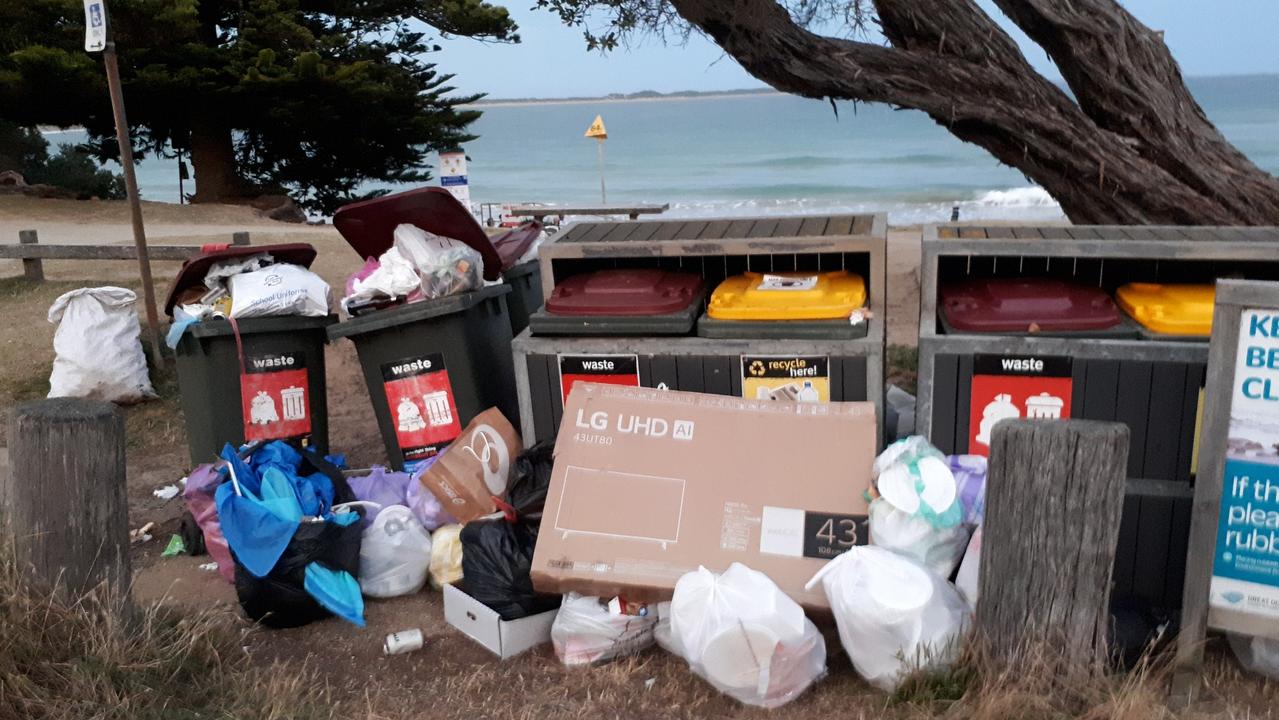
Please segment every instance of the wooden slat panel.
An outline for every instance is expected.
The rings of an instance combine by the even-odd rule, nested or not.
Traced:
[[[623,242],[638,229],[638,223],[617,223],[611,230],[600,239],[601,242]]]
[[[737,239],[750,237],[756,221],[752,219],[733,220],[728,229],[723,237],[730,239]]]
[[[765,218],[757,221],[750,231],[747,237],[752,238],[770,238],[775,236],[775,231],[779,221],[777,218]]]
[[[1156,234],[1151,228],[1140,226],[1129,226],[1125,228],[1125,232],[1131,239],[1138,240],[1151,240],[1156,238]]]
[[[701,235],[696,239],[720,239],[724,237],[731,226],[731,221],[723,220],[709,222],[702,230]]]
[[[845,401],[865,401],[870,399],[867,393],[867,359],[863,357],[853,357],[837,358],[831,357],[830,364],[839,363],[843,396]]]
[[[742,397],[743,393],[740,355],[733,355],[728,357],[729,365],[730,395],[734,397]]]
[[[702,358],[697,356],[678,356],[676,360],[678,379],[678,385],[671,388],[683,391],[704,392],[704,381],[702,363]]]
[[[988,239],[987,228],[981,227],[968,226],[960,228],[959,233],[959,238],[966,239]]]
[[[1133,589],[1133,574],[1136,561],[1136,542],[1139,523],[1141,502],[1137,494],[1130,492],[1125,497],[1121,518],[1112,583],[1112,602],[1117,600],[1131,602]]]
[[[660,222],[645,222],[637,224],[638,226],[634,233],[627,240],[631,242],[641,242],[650,240],[659,230],[666,223]]]
[[[873,223],[873,216],[869,215],[856,215],[854,219],[852,230],[852,234],[857,235],[864,235],[868,234],[872,231]]]
[[[832,216],[829,220],[824,234],[827,236],[842,235],[849,235],[853,233],[854,220],[854,216]]]
[[[552,355],[548,357],[548,377],[552,387],[550,394],[551,398],[551,411],[553,427],[552,432],[552,437],[556,436],[562,420],[563,410],[563,401],[558,362],[558,358]]]
[[[794,237],[798,235],[803,222],[802,218],[794,217],[788,217],[780,219],[773,233],[773,237]]]
[[[832,401],[852,401],[847,395],[844,379],[845,373],[842,360],[831,356],[828,361],[829,367],[830,397]]]
[[[1181,228],[1181,232],[1191,240],[1199,242],[1214,242],[1219,239],[1215,232],[1210,229],[1201,227],[1188,227]]]
[[[674,238],[686,223],[682,221],[669,221],[663,223],[652,237],[651,241],[659,241],[670,240]]]
[[[1038,228],[1043,238],[1048,239],[1070,239],[1070,235],[1066,226],[1046,226]]]
[[[1135,564],[1133,574],[1133,596],[1143,605],[1157,605],[1163,602],[1165,591],[1165,577],[1168,561],[1169,540],[1173,521],[1173,502],[1172,498],[1147,496],[1140,499],[1141,506],[1136,541]]]
[[[577,242],[588,233],[593,231],[600,223],[589,222],[585,223],[576,223],[558,236],[557,242]]]
[[[1015,238],[1011,228],[995,226],[986,228],[988,238],[993,239],[1010,239]]]
[[[1116,420],[1116,406],[1118,391],[1120,362],[1112,360],[1090,360],[1086,362],[1086,371],[1084,401],[1079,417],[1095,420],[1112,421]]]
[[[1015,238],[1022,239],[1040,239],[1043,237],[1039,229],[1034,227],[1015,227],[1011,229]]]
[[[685,223],[675,235],[673,239],[682,240],[690,240],[697,239],[706,228],[709,223],[706,221],[690,221]]]
[[[1186,496],[1173,499],[1165,575],[1164,599],[1161,607],[1177,610],[1181,609],[1185,579],[1185,565],[1187,557],[1189,534],[1193,502],[1193,493],[1188,488]]]
[[[937,232],[938,238],[941,239],[955,239],[960,236],[957,229],[953,227],[940,227]]]
[[[535,440],[540,441],[554,437],[555,428],[551,411],[552,402],[551,391],[558,394],[559,389],[549,381],[548,369],[549,363],[554,362],[554,356],[538,355],[531,354],[526,357],[529,381],[530,402],[533,414]]]
[[[1091,227],[1077,226],[1069,226],[1067,230],[1071,237],[1075,239],[1101,239],[1101,236],[1097,230]]]
[[[1070,401],[1071,411],[1070,416],[1076,418],[1083,418],[1086,404],[1086,392],[1087,386],[1086,382],[1088,365],[1088,361],[1076,358],[1072,363],[1072,392]]]
[[[1179,449],[1182,436],[1182,419],[1187,367],[1182,363],[1158,362],[1153,364],[1148,416],[1144,449],[1145,457],[1142,477],[1157,480],[1173,480],[1177,478]],[[1143,448],[1130,446],[1130,454]]]
[[[1130,425],[1129,477],[1144,477],[1144,454],[1151,390],[1152,362],[1120,361],[1118,393],[1115,420]]]
[[[967,453],[973,450],[969,445],[969,439],[971,435],[971,419],[970,415],[972,388],[972,380],[974,372],[974,355],[960,355],[956,382],[956,397],[955,436],[954,445],[956,453]]]
[[[17,259],[107,260],[136,260],[137,256],[136,246],[130,245],[71,245],[49,244],[14,244],[0,243],[0,258]],[[200,246],[166,245],[150,245],[147,250],[151,260],[160,261],[184,261],[202,254]]]
[[[930,441],[944,453],[952,454],[957,452],[955,442],[955,426],[957,410],[957,380],[959,364],[958,356],[950,354],[938,354],[934,360],[932,429]]]
[[[674,356],[666,355],[656,355],[651,357],[650,368],[650,377],[653,387],[660,387],[664,384],[667,389],[678,389],[678,373],[676,360]]]
[[[592,226],[590,230],[575,238],[575,242],[587,243],[599,241],[616,227],[617,223],[599,223]]]
[[[703,384],[704,392],[720,395],[732,395],[731,368],[731,358],[727,356],[704,356],[702,360],[703,372]]]
[[[819,236],[823,235],[829,222],[829,217],[822,216],[804,218],[799,231],[799,235],[806,236]]]

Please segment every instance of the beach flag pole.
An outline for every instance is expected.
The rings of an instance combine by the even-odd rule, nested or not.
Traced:
[[[154,288],[127,119],[125,110],[114,40],[108,39],[109,25],[105,0],[84,0],[86,23],[86,36],[85,49],[89,52],[102,52],[116,128],[118,146],[131,213],[132,226],[142,285],[154,367],[163,367],[164,361],[160,343],[160,335]]]
[[[608,136],[602,117],[598,115],[585,133],[585,137],[594,138],[597,142],[597,157],[600,175],[601,195],[602,203],[607,203],[607,198],[605,180],[604,149],[604,143]]]

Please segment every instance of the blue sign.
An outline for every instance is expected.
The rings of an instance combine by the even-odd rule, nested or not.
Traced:
[[[467,185],[467,176],[463,175],[457,176],[444,176],[440,178],[441,186],[446,187],[450,187],[463,186]]]
[[[1222,500],[1217,533],[1217,553],[1214,563],[1214,576],[1279,587],[1279,465],[1228,458],[1225,464]]]

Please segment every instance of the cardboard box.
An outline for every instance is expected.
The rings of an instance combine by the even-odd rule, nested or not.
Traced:
[[[493,496],[503,496],[509,481],[514,459],[522,451],[522,444],[518,433],[498,408],[491,408],[474,417],[463,431],[421,475],[420,481],[439,501],[446,511],[460,522],[465,523],[497,511]]]
[[[735,560],[766,574],[788,595],[809,609],[829,607],[820,586],[806,592],[803,586],[825,562],[854,545],[867,543],[865,496],[876,451],[876,416],[872,403],[799,404],[596,384],[577,384],[569,398],[557,440],[555,464],[531,571],[535,589],[655,602],[669,599],[678,578],[701,565],[721,573]]]
[[[462,589],[453,585],[445,585],[443,589],[445,619],[449,624],[503,659],[516,656],[538,645],[550,642],[552,625],[558,613],[557,609],[510,621],[502,620],[498,613],[471,597]]]

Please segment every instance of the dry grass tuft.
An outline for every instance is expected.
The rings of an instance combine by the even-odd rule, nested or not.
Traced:
[[[31,586],[8,557],[0,561],[0,720],[185,720],[189,718],[233,718],[237,720],[314,720],[334,717],[325,689],[311,672],[251,667],[243,642],[246,628],[228,612],[154,607],[123,612],[121,600],[94,593],[72,601]]]

